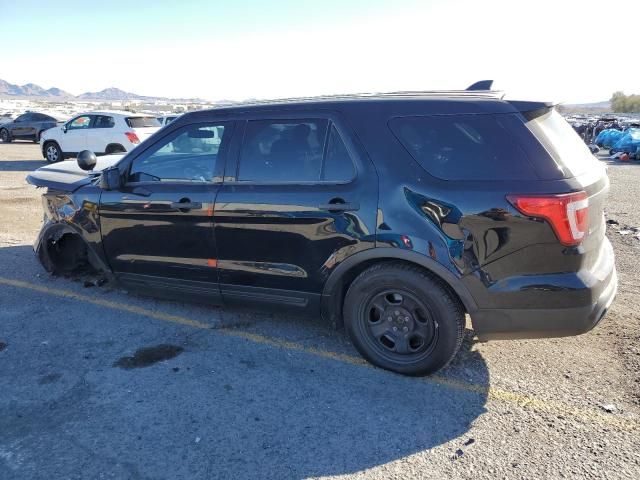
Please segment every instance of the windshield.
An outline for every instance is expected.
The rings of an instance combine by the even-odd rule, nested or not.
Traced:
[[[158,127],[161,126],[157,118],[155,117],[127,117],[126,120],[128,126],[132,128]]]
[[[584,142],[569,124],[556,110],[552,108],[550,112],[530,120],[526,125],[554,159],[562,171],[565,178],[569,178],[580,175],[586,172],[598,162]]]

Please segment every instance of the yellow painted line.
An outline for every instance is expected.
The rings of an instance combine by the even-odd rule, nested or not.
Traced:
[[[211,325],[182,316],[168,314],[145,308],[106,300],[66,290],[48,287],[18,280],[0,277],[0,284],[20,288],[109,308],[155,319],[200,329],[215,329],[217,333],[230,337],[244,339],[253,343],[309,354],[319,357],[353,365],[376,368],[360,357],[324,350],[294,342],[229,328],[216,328]],[[557,416],[573,417],[582,421],[601,424],[627,431],[640,430],[640,423],[637,419],[617,416],[592,409],[579,408],[557,401],[544,400],[527,395],[450,378],[438,375],[416,379],[416,380],[448,387],[485,396],[489,399],[516,405],[522,408]]]
[[[71,291],[53,288],[48,287],[27,282],[0,277],[0,284],[31,290],[60,297],[67,298],[126,312],[154,318],[160,320],[198,328],[207,329],[211,328],[211,326],[185,317],[163,313],[139,307],[97,298],[90,296],[76,293]]]

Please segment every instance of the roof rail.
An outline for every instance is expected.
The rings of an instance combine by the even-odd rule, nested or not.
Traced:
[[[449,97],[494,98],[500,99],[504,97],[504,93],[500,91],[484,90],[470,90],[444,90],[422,91],[398,91],[392,92],[358,93],[327,95],[291,98],[267,99],[260,100],[256,99],[245,101],[231,101],[215,104],[215,108],[238,106],[251,106],[290,103],[300,103],[322,101],[335,101],[355,99],[371,99],[413,97]]]
[[[474,83],[468,87],[467,86],[466,91],[474,91],[483,90],[487,91],[491,90],[493,82],[493,80],[482,80]]]

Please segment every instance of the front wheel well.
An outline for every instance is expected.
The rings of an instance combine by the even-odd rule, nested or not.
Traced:
[[[69,232],[64,232],[58,235],[52,235],[43,240],[40,251],[40,258],[47,271],[54,274],[69,274],[87,271],[92,269],[89,259],[89,252],[86,244],[80,235]]]
[[[391,263],[403,266],[409,266],[420,269],[442,285],[460,305],[464,312],[468,314],[468,309],[454,288],[438,274],[424,266],[412,261],[390,257],[377,257],[361,261],[341,274],[339,278],[331,288],[323,294],[323,299],[322,316],[327,320],[336,328],[342,328],[343,324],[342,312],[347,291],[355,279],[364,271],[375,264],[384,263]]]
[[[46,150],[47,146],[52,144],[56,145],[62,152],[62,150],[60,146],[57,141],[53,140],[45,140],[45,142],[43,144],[43,150]]]

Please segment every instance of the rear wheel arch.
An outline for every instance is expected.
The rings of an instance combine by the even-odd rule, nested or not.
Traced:
[[[408,375],[425,375],[433,373],[444,367],[454,358],[462,343],[465,323],[464,308],[457,295],[439,278],[423,267],[403,260],[391,260],[375,263],[360,274],[350,285],[345,298],[343,315],[345,328],[356,349],[370,362],[382,368]]]
[[[105,154],[123,153],[127,151],[126,150],[124,146],[118,143],[111,143],[106,146],[105,150]]]
[[[438,262],[415,252],[393,248],[381,247],[366,250],[355,254],[343,261],[330,275],[326,282],[323,291],[321,305],[321,313],[323,318],[337,328],[342,326],[342,312],[345,296],[350,285],[362,272],[376,263],[387,262],[396,262],[416,266],[426,271],[433,277],[440,282],[460,301],[466,312],[471,313],[478,309],[477,304],[467,289],[457,277]]]

